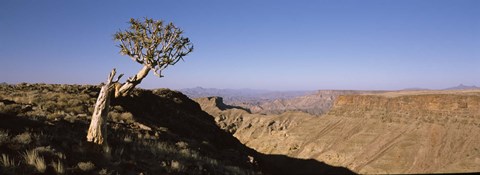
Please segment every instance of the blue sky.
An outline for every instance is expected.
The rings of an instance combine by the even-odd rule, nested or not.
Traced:
[[[399,89],[415,87],[439,89],[460,84],[480,85],[480,1],[452,0],[388,0],[366,1],[349,0],[315,1],[195,1],[59,1],[46,0],[42,1],[2,0],[0,4],[0,81],[9,83],[30,82],[81,84],[97,84],[105,80],[110,70],[115,67],[128,78],[142,67],[125,56],[120,55],[112,36],[117,30],[126,28],[129,18],[149,17],[173,22],[184,30],[195,46],[195,51],[186,57],[184,61],[166,69],[164,78],[158,78],[151,74],[140,85],[144,88],[184,88],[197,86],[220,88],[245,88],[279,90],[354,89]]]

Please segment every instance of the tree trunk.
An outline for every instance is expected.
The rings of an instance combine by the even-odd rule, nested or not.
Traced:
[[[135,76],[129,78],[119,89],[115,89],[115,97],[125,96],[129,94],[134,89],[136,85],[140,84],[143,79],[147,76],[151,68],[145,65]]]
[[[102,87],[96,102],[94,110],[88,132],[87,137],[87,141],[96,143],[97,144],[106,144],[106,139],[107,135],[106,130],[106,125],[107,117],[109,110],[110,100],[110,96],[112,92],[111,85],[116,72],[114,68],[108,78],[106,84]]]

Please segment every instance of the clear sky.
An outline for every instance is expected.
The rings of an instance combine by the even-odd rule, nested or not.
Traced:
[[[417,87],[438,89],[462,84],[480,86],[480,0],[387,0],[365,1],[351,0],[311,1],[293,0],[289,1],[233,0],[205,1],[194,0],[156,1],[103,1],[1,0],[0,5],[0,81],[9,83],[30,82],[81,84],[97,84],[106,80],[110,70],[115,67],[128,78],[142,67],[125,56],[120,55],[112,36],[117,30],[126,28],[129,18],[149,17],[173,22],[182,29],[195,45],[195,51],[186,57],[184,61],[166,69],[164,78],[158,78],[151,74],[140,85],[144,88],[184,88],[197,86],[220,88],[245,88],[279,90],[352,89],[399,89]]]

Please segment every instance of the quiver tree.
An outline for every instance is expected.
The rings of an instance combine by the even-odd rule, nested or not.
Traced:
[[[150,70],[153,70],[154,74],[159,77],[163,77],[162,72],[165,69],[170,65],[174,65],[185,56],[189,53],[193,51],[193,47],[188,38],[182,36],[183,31],[178,28],[172,23],[164,25],[164,21],[157,21],[150,19],[145,19],[143,22],[132,18],[130,21],[131,26],[128,30],[117,32],[114,36],[114,40],[119,41],[120,53],[123,55],[127,55],[133,60],[143,65],[143,68],[135,75],[129,78],[115,93],[115,97],[124,96],[128,95],[134,88],[137,85],[146,77]]]
[[[118,82],[122,75],[118,76],[117,81],[112,81],[115,75],[115,68],[110,74],[107,82],[102,88],[96,103],[92,119],[87,136],[87,141],[99,144],[103,144],[106,139],[105,123],[108,112],[110,95],[113,94],[114,98],[123,97],[129,95],[133,90],[148,74],[152,70],[157,77],[163,77],[162,71],[170,65],[174,65],[189,53],[193,51],[193,46],[188,38],[183,36],[183,31],[177,27],[172,23],[167,24],[160,20],[155,20],[146,18],[142,21],[133,18],[129,20],[130,26],[127,30],[117,32],[114,36],[114,40],[119,42],[120,54],[129,56],[133,60],[143,65],[142,69],[135,75],[129,78],[122,84]],[[104,93],[101,92],[105,89]]]

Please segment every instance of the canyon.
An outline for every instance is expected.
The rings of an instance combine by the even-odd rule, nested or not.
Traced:
[[[213,97],[214,96],[222,97],[224,104],[241,107],[252,113],[261,114],[280,114],[289,111],[300,111],[315,115],[322,115],[332,107],[334,101],[339,95],[371,93],[381,93],[387,91],[371,91],[349,90],[327,90],[305,91],[276,91],[247,89],[222,89],[197,87],[193,88],[180,89],[179,91],[191,98]]]
[[[333,105],[322,115],[314,115],[300,111],[289,111],[279,114],[267,114],[252,113],[243,108],[224,104],[222,98],[217,97],[198,98],[194,100],[200,104],[202,109],[214,117],[218,126],[231,133],[245,145],[265,154],[280,154],[302,159],[314,159],[335,166],[347,167],[357,173],[367,174],[404,173],[443,173],[476,172],[480,171],[480,118],[480,90],[425,90],[415,91],[376,92],[338,95],[334,100]]]

